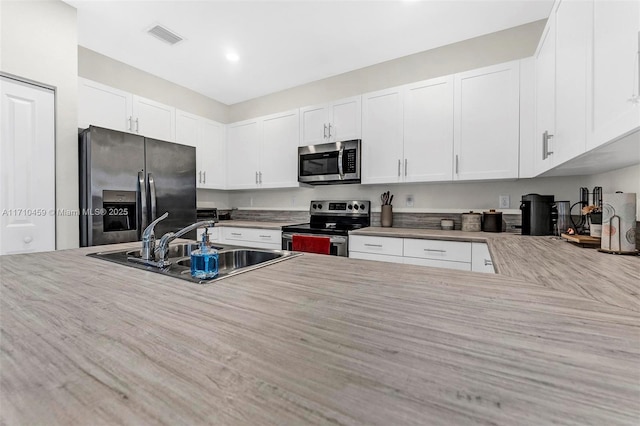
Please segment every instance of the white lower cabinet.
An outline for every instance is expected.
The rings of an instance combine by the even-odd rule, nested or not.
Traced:
[[[486,243],[474,243],[463,241],[452,241],[406,238],[367,236],[355,235],[349,237],[349,258],[418,265],[468,271],[487,272],[494,273],[491,259]]]
[[[487,244],[483,243],[477,243],[473,242],[472,245],[472,270],[476,272],[495,273],[492,259]]]
[[[224,244],[229,244],[256,248],[275,249],[281,249],[282,245],[282,234],[281,230],[262,229],[255,228],[221,227],[221,233],[222,237],[220,242]]]

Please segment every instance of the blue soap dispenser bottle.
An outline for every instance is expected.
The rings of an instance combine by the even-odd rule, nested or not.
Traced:
[[[216,277],[219,273],[218,262],[218,251],[210,246],[209,248],[208,233],[208,229],[205,228],[199,247],[200,248],[191,252],[191,276],[198,279],[211,279]]]

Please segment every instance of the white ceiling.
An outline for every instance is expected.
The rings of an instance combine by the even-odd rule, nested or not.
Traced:
[[[553,0],[510,0],[338,1],[319,0],[259,1],[186,1],[156,0],[134,1],[69,0],[65,1],[78,9],[78,36],[80,45],[205,95],[228,105],[389,60],[512,27],[548,17]],[[173,47],[147,34],[147,30],[158,23],[186,39]],[[240,60],[232,64],[225,57],[230,49],[238,53]]]

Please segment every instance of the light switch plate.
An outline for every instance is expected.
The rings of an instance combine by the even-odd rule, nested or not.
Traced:
[[[413,195],[407,195],[406,200],[406,206],[409,207],[413,207],[414,205],[414,199]]]
[[[499,208],[506,209],[510,208],[510,196],[508,195],[500,195],[499,198]]]

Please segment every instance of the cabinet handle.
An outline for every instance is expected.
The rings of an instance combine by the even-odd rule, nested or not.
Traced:
[[[542,159],[545,160],[549,157],[549,155],[553,154],[553,151],[549,151],[549,140],[554,137],[553,136],[553,135],[548,133],[546,130],[543,134],[543,140],[542,149],[543,147]]]
[[[255,175],[255,182],[257,186],[258,183],[258,173],[256,170]]]
[[[456,155],[455,160],[455,174],[459,174],[459,155]]]
[[[203,183],[206,183],[206,171],[202,172],[203,174]]]
[[[408,171],[408,161],[409,160],[405,159],[404,170],[404,175],[406,178]]]
[[[373,244],[365,243],[364,246],[371,247],[377,247],[382,248],[383,246],[379,244]]]
[[[262,184],[262,172],[259,172],[259,184]]]
[[[139,120],[137,117],[135,121],[136,125],[136,133],[139,133]]]
[[[402,176],[401,175],[401,161],[402,160],[398,159],[398,177]]]
[[[431,252],[446,253],[446,250],[438,249],[428,249],[427,248],[423,249],[424,251]]]
[[[329,123],[328,126],[328,133],[330,139],[332,137],[331,130],[331,123]]]
[[[484,265],[487,266],[492,266],[492,261],[487,259],[484,259]]]
[[[201,183],[202,183],[202,172],[200,171],[201,172],[197,172],[199,173],[199,177],[198,182]]]
[[[327,124],[325,123],[324,125],[323,138],[325,138],[326,140],[327,136]]]
[[[239,233],[232,232],[231,235],[236,236],[243,236],[241,235],[243,234]]]
[[[132,125],[131,120],[132,122],[132,118],[133,117],[129,116],[128,121],[128,126],[127,130],[131,131]]]
[[[271,236],[269,235],[259,235],[260,238],[266,238],[271,239]]]

